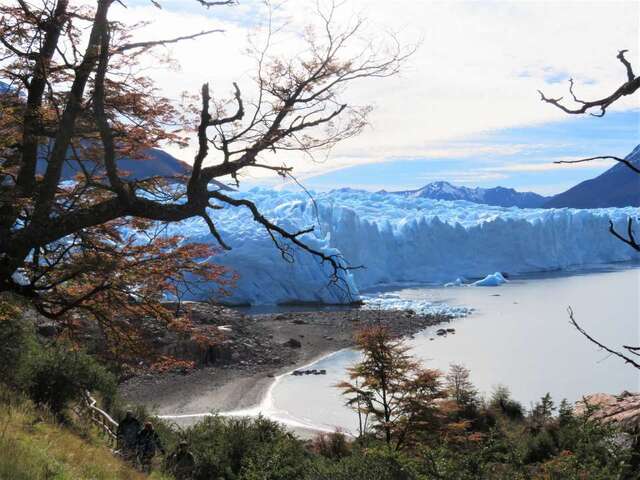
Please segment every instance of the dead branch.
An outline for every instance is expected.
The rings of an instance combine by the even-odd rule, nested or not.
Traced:
[[[625,165],[633,171],[640,174],[640,168],[636,167],[631,161],[618,157],[614,156],[598,156],[575,160],[570,160],[556,161],[553,163],[560,164],[575,164],[579,163],[588,162],[601,159],[609,159],[614,160]]]
[[[567,311],[568,311],[570,322],[577,330],[591,342],[607,352],[622,359],[627,363],[640,370],[640,364],[624,354],[618,351],[612,349],[603,344],[597,340],[584,330],[577,322],[574,317],[574,313],[571,307],[568,307]],[[630,347],[622,347],[628,350],[636,350],[640,349],[640,347]]]
[[[538,90],[542,101],[553,105],[568,114],[584,114],[593,109],[600,109],[599,113],[590,113],[590,115],[600,117],[604,116],[608,107],[622,97],[630,95],[636,92],[640,87],[640,77],[635,76],[630,64],[624,55],[628,50],[620,50],[616,58],[622,63],[625,68],[627,76],[627,81],[606,97],[597,100],[587,101],[578,99],[574,92],[574,83],[573,79],[569,79],[569,91],[575,103],[582,105],[577,108],[572,108],[567,106],[562,103],[563,97],[555,98],[547,97],[542,91]]]
[[[618,232],[616,230],[612,221],[610,219],[609,225],[609,229],[610,233],[623,242],[628,245],[635,250],[640,252],[640,244],[636,241],[633,230],[633,218],[629,217],[627,225],[627,237],[625,237]]]

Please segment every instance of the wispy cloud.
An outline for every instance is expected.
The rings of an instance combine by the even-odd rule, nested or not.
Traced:
[[[551,158],[549,162],[541,163],[510,163],[499,166],[483,168],[482,171],[499,172],[508,172],[512,173],[523,172],[543,172],[569,168],[580,169],[599,169],[612,166],[615,162],[610,160],[596,160],[582,163],[562,164],[553,163],[559,161],[570,161],[582,159],[583,157],[564,156],[566,157],[559,157]]]
[[[355,104],[374,104],[371,125],[362,135],[337,146],[326,162],[314,162],[301,155],[281,153],[263,161],[292,165],[303,179],[354,166],[407,159],[432,160],[494,158],[521,155],[531,157],[537,142],[533,139],[498,143],[469,140],[506,128],[542,125],[551,122],[570,122],[570,117],[538,100],[537,88],[552,96],[568,95],[565,79],[571,76],[579,82],[579,94],[586,98],[602,96],[616,88],[624,79],[624,72],[614,53],[621,48],[635,48],[639,32],[638,17],[640,6],[637,2],[601,2],[581,3],[578,9],[570,2],[555,2],[553,18],[548,16],[548,5],[537,2],[497,2],[488,4],[473,2],[417,2],[413,0],[396,0],[391,7],[389,0],[349,0],[344,6],[339,19],[363,12],[368,17],[372,36],[384,31],[396,31],[404,44],[422,39],[422,46],[397,77],[361,82],[345,93],[344,100]],[[249,31],[259,36],[256,28],[267,20],[263,0],[244,0],[236,7],[206,10],[198,8],[195,1],[167,0],[163,10],[154,9],[148,1],[136,0],[126,9],[115,6],[120,19],[129,22],[141,20],[152,22],[140,35],[142,39],[171,37],[209,28],[223,28],[225,33],[167,48],[181,64],[179,72],[162,69],[150,58],[149,67],[165,93],[176,100],[184,90],[197,93],[203,82],[210,81],[216,96],[230,95],[233,81],[238,81],[248,106],[256,94],[252,76],[255,67],[245,53]],[[310,21],[316,0],[297,0],[283,3],[277,11],[276,22],[285,26],[280,41],[274,42],[282,55],[295,56],[302,46],[297,39],[304,25]],[[504,173],[532,172],[547,168],[519,161],[508,170],[493,171]],[[618,111],[640,106],[637,96],[625,98],[615,106]],[[187,149],[170,151],[188,162],[194,156],[195,142]],[[576,26],[593,24],[597,20],[600,35],[594,36],[589,29]],[[250,175],[257,180],[271,173],[257,170]],[[209,162],[219,161],[213,151]],[[547,148],[540,142],[540,152]]]
[[[417,177],[420,181],[424,181],[426,183],[434,181],[445,180],[453,183],[466,184],[471,184],[476,185],[481,182],[502,180],[508,178],[508,175],[497,172],[477,170],[465,171],[453,171],[424,174]]]

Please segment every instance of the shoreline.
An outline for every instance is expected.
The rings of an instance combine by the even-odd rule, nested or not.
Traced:
[[[211,413],[233,415],[257,413],[258,409],[265,407],[269,392],[277,383],[278,379],[297,369],[304,369],[314,363],[344,349],[354,346],[353,335],[356,331],[371,324],[386,324],[396,336],[410,336],[427,328],[451,321],[451,317],[439,315],[419,315],[410,310],[386,311],[352,309],[352,310],[320,312],[314,311],[251,315],[241,315],[240,320],[246,331],[236,339],[237,344],[250,343],[249,334],[258,333],[261,349],[268,340],[270,346],[262,358],[256,352],[257,348],[249,349],[243,359],[236,359],[226,364],[203,366],[187,374],[178,373],[146,374],[129,379],[120,386],[120,393],[126,403],[142,405],[152,411],[155,415],[183,426],[192,424]],[[293,425],[295,432],[306,436],[310,427]],[[294,348],[286,345],[295,338]],[[229,319],[220,319],[221,323],[227,323]]]

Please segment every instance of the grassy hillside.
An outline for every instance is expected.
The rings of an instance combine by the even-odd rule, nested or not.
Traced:
[[[29,401],[15,400],[0,402],[0,480],[132,480],[157,479],[167,478],[155,473],[149,477],[139,473],[123,462],[116,458],[95,431],[82,431],[72,427],[66,427],[54,422],[46,412],[38,410]]]

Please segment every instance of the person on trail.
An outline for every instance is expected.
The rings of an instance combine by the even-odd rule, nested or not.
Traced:
[[[165,452],[160,440],[151,422],[146,422],[143,429],[137,434],[137,455],[138,461],[143,472],[150,472],[151,464],[153,458],[156,454],[156,450],[160,450],[163,455]]]
[[[117,446],[124,458],[129,458],[133,456],[136,450],[137,442],[137,436],[140,430],[141,425],[137,418],[134,416],[132,411],[127,411],[124,418],[118,425],[116,434],[117,438]]]
[[[176,480],[192,480],[195,467],[195,460],[193,455],[188,449],[188,445],[186,441],[181,441],[178,446],[177,450],[170,455],[167,462],[169,472],[173,474]]]

